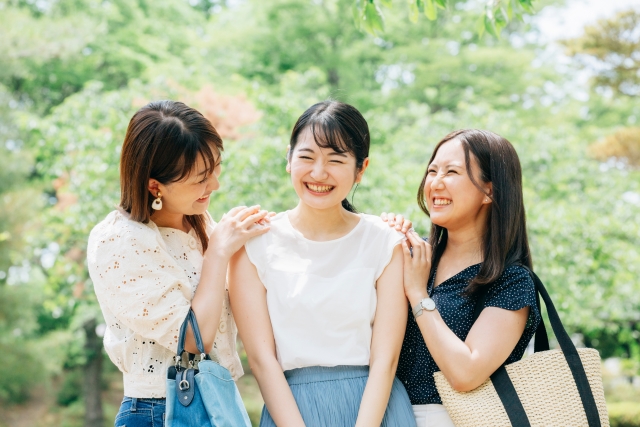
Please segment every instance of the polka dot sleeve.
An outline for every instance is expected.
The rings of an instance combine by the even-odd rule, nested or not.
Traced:
[[[490,290],[485,303],[485,307],[496,307],[516,311],[528,306],[530,309],[529,323],[537,325],[540,315],[536,303],[535,285],[527,270],[520,266],[512,266],[507,268],[501,277]]]
[[[99,303],[114,314],[117,324],[108,326],[120,329],[125,327],[174,352],[177,350],[177,342],[180,328],[189,310],[192,290],[189,280],[184,270],[167,251],[164,243],[150,226],[132,221],[115,212],[93,229],[89,239],[87,254],[88,267]]]

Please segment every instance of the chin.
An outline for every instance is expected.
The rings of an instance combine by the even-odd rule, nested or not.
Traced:
[[[188,215],[199,215],[203,214],[207,211],[208,207],[208,205],[204,205],[206,206],[200,206],[202,207],[197,206],[193,208],[191,213],[187,214]]]

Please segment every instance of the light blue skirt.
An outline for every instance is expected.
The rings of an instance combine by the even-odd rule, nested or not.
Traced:
[[[355,425],[361,401],[369,374],[369,366],[348,366],[326,367],[314,366],[285,371],[284,373],[306,426],[307,427],[351,427]],[[415,419],[410,401],[405,388],[399,380],[395,377],[387,408],[381,424],[382,427],[416,427]],[[265,406],[262,412],[260,427],[277,427]]]

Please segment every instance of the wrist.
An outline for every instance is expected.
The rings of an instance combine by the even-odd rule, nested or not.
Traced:
[[[229,254],[224,248],[218,247],[214,245],[210,245],[205,254],[204,253],[204,258],[210,262],[214,262],[217,261],[227,263],[229,262],[233,254]]]
[[[424,299],[429,297],[428,293],[426,289],[422,289],[424,290],[415,291],[409,294],[407,294],[407,297],[409,301],[412,308],[417,304]]]

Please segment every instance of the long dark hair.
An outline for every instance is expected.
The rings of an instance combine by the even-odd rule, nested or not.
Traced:
[[[362,167],[365,160],[369,156],[370,134],[367,122],[359,111],[351,105],[331,100],[315,104],[306,110],[299,118],[294,126],[290,139],[289,160],[299,137],[303,130],[310,126],[316,144],[322,148],[330,148],[339,153],[350,153],[356,158],[356,174]],[[345,198],[341,205],[350,212],[357,212],[356,208]]]
[[[483,237],[483,260],[479,273],[469,283],[465,291],[467,295],[474,295],[485,285],[492,283],[500,277],[507,266],[519,263],[532,269],[532,260],[527,236],[525,212],[523,200],[521,166],[517,153],[509,141],[493,132],[474,129],[464,129],[455,131],[447,135],[436,145],[419,188],[417,197],[418,203],[423,212],[429,215],[424,193],[424,188],[428,173],[428,167],[432,163],[439,148],[445,143],[453,139],[460,140],[465,153],[466,171],[473,184],[484,193],[484,191],[472,174],[470,156],[474,155],[481,173],[480,179],[485,183],[492,183],[492,195],[486,194],[492,200]],[[447,229],[432,223],[429,240],[432,247],[432,270],[436,266],[446,247],[448,235]]]
[[[138,110],[130,121],[122,148],[120,166],[121,201],[120,206],[131,215],[132,220],[148,223],[153,211],[151,207],[153,198],[148,189],[149,178],[153,178],[165,185],[186,178],[193,171],[199,155],[203,157],[208,173],[212,173],[218,161],[223,148],[222,140],[212,124],[198,111],[180,102],[164,100],[152,102]],[[185,215],[186,222],[193,227],[205,250],[208,245],[208,237],[206,231],[206,215]]]

